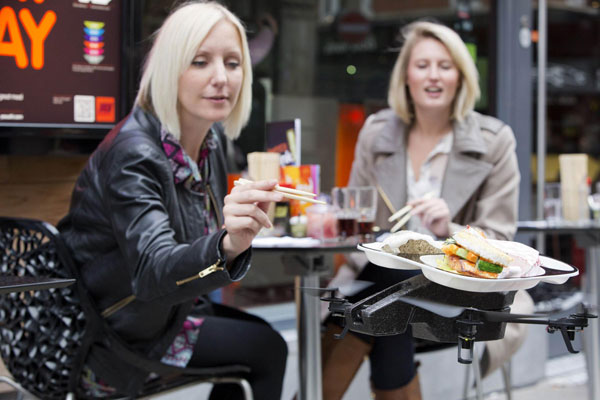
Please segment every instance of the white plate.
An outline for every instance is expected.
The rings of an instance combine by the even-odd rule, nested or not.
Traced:
[[[578,275],[579,271],[574,267],[560,261],[544,256],[540,256],[541,264],[545,273],[537,276],[518,278],[492,279],[486,279],[466,276],[450,272],[437,268],[437,262],[445,256],[441,255],[427,255],[421,257],[421,268],[426,278],[436,283],[456,289],[474,292],[485,292],[512,291],[522,289],[527,289],[535,286],[540,282],[546,282],[554,284],[561,284],[567,281],[570,277]]]
[[[374,242],[372,243],[358,244],[357,249],[365,252],[368,260],[374,264],[387,268],[405,270],[413,270],[420,269],[423,265],[422,263],[388,253],[382,250],[383,242]]]

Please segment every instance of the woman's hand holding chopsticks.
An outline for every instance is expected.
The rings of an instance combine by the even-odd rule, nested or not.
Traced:
[[[281,185],[275,185],[273,191],[281,193],[285,198],[303,201],[318,204],[326,204],[326,202],[319,200],[313,199],[316,195],[315,193],[279,186]],[[253,181],[241,178],[234,182],[234,186],[246,185],[244,184],[252,183]]]
[[[407,203],[412,206],[411,214],[416,215],[420,218],[423,225],[425,227],[435,235],[440,238],[445,238],[451,235],[449,226],[450,220],[450,211],[446,202],[440,198],[420,198]]]
[[[270,203],[283,200],[283,194],[272,190],[278,185],[276,180],[258,181],[235,186],[229,195],[225,196],[223,212],[224,218],[224,228],[227,232],[222,241],[222,247],[229,262],[233,261],[237,256],[250,247],[253,239],[263,227],[271,229],[272,225],[267,215],[267,210]]]
[[[410,219],[414,215],[419,214],[422,210],[415,210],[415,206],[416,207],[424,202],[431,200],[435,194],[434,192],[428,192],[420,199],[418,199],[408,202],[406,206],[394,213],[388,218],[388,222],[398,221],[394,225],[390,230],[393,233],[401,229]]]

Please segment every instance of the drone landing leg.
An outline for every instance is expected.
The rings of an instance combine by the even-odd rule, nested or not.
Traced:
[[[471,364],[473,359],[473,349],[474,341],[468,337],[459,336],[458,345],[458,362],[462,364]]]
[[[575,350],[572,345],[572,340],[574,340],[574,332],[567,329],[567,327],[561,327],[560,329],[562,336],[562,337],[569,352],[575,354],[580,352],[576,350]]]
[[[465,319],[460,319],[456,320],[458,331],[458,362],[464,364],[471,364],[473,360],[473,349],[477,331],[477,326],[483,324],[483,321],[474,320],[472,313],[468,313]]]

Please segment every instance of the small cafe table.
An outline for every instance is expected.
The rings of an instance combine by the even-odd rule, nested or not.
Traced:
[[[518,232],[527,233],[560,234],[573,234],[579,246],[586,249],[585,281],[586,293],[589,301],[593,307],[597,307],[600,302],[600,221],[589,220],[585,221],[518,221]],[[588,328],[583,331],[584,347],[588,372],[589,392],[589,400],[595,400],[600,399],[600,328],[598,319],[590,319]],[[591,313],[598,314],[597,308]]]
[[[253,242],[253,252],[279,255],[286,273],[295,276],[295,297],[296,301],[299,365],[299,383],[298,400],[322,400],[321,346],[320,325],[320,298],[303,292],[301,287],[319,287],[319,277],[331,273],[334,268],[325,261],[326,254],[346,253],[357,251],[358,239],[349,239],[344,241],[326,242],[305,238],[296,240],[289,238],[291,240],[276,241],[260,240]]]

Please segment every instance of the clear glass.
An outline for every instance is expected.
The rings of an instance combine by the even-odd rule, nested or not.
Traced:
[[[361,241],[369,242],[370,241],[374,241],[374,230],[373,232],[375,218],[377,210],[377,192],[375,186],[366,186],[364,187],[357,187],[357,199],[358,221],[357,225],[358,233],[360,236]]]
[[[556,222],[562,220],[562,210],[561,191],[561,187],[560,183],[547,183],[544,188],[544,200],[543,204],[544,210],[544,219],[550,222]]]

